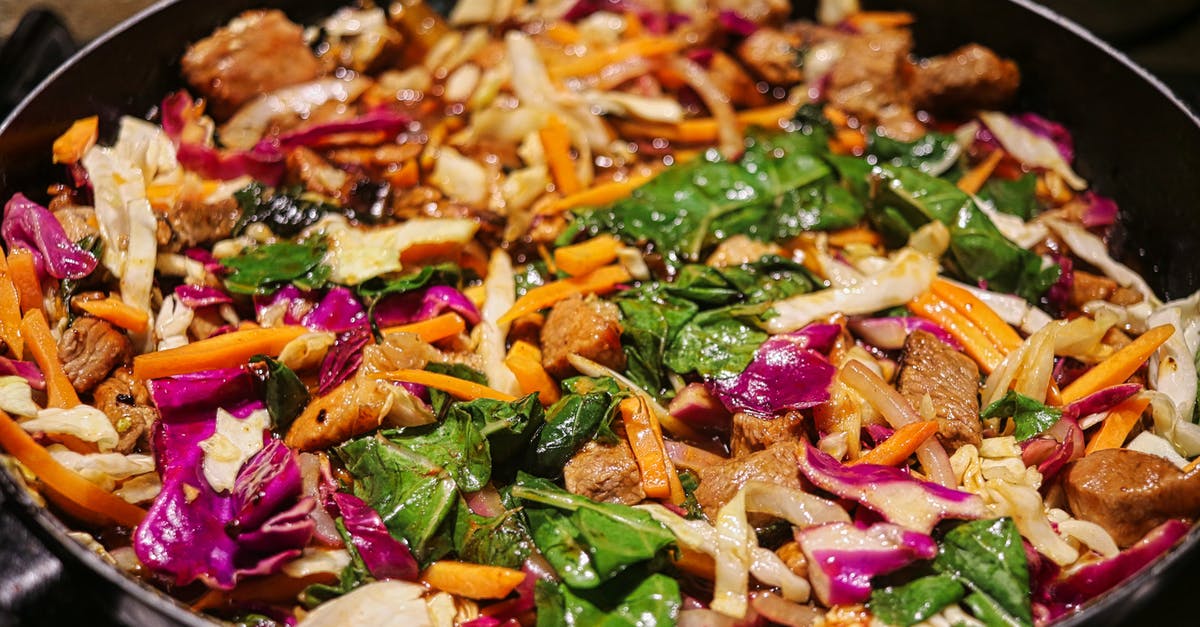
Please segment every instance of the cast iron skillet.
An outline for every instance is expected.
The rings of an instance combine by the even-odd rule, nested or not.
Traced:
[[[904,9],[919,16],[914,32],[918,55],[940,54],[968,42],[980,42],[1017,61],[1024,75],[1018,108],[1035,111],[1062,122],[1073,131],[1077,144],[1078,170],[1099,192],[1114,197],[1122,209],[1122,250],[1161,295],[1174,299],[1200,288],[1200,224],[1191,212],[1200,195],[1200,121],[1156,79],[1073,23],[1027,0],[974,0],[968,3],[939,0],[866,1],[867,8]],[[44,202],[46,185],[65,176],[49,165],[49,145],[74,119],[99,113],[104,129],[113,129],[120,114],[151,115],[164,93],[180,85],[178,60],[188,43],[202,37],[247,7],[279,7],[297,21],[311,23],[349,0],[186,0],[160,2],[98,39],[45,81],[0,128],[0,201],[20,190]],[[110,619],[133,625],[211,625],[172,599],[121,574],[67,536],[63,524],[32,501],[7,472],[0,472],[0,491],[31,531],[54,551],[67,570],[85,571],[87,584],[108,599]],[[1200,530],[1192,530],[1181,547],[1061,625],[1118,624],[1140,608],[1169,580],[1196,562]],[[797,15],[812,16],[815,8],[812,1],[797,3]]]

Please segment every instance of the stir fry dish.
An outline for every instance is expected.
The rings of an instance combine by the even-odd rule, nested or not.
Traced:
[[[62,182],[5,200],[0,263],[0,441],[7,469],[108,563],[211,618],[247,625],[789,625],[1045,625],[1082,608],[1174,547],[1200,512],[1200,430],[1195,419],[1200,295],[1164,303],[1140,276],[1109,254],[1119,210],[1075,171],[1072,134],[1057,122],[1012,108],[1022,79],[1015,63],[975,43],[927,59],[913,56],[909,13],[860,11],[850,2],[823,3],[815,21],[796,18],[781,0],[462,2],[445,17],[415,0],[337,8],[319,22],[300,25],[278,10],[248,10],[185,50],[180,87],[147,117],[75,120],[48,150]]]

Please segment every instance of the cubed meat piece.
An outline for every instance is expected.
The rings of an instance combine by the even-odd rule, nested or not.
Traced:
[[[905,341],[898,378],[898,389],[915,408],[919,408],[923,397],[928,395],[932,401],[939,427],[938,438],[951,452],[966,444],[980,445],[982,425],[979,415],[980,410],[978,389],[980,380],[978,367],[973,360],[927,332],[914,330]]]
[[[152,406],[148,391],[143,382],[134,378],[129,368],[119,368],[114,371],[112,376],[100,383],[96,388],[93,395],[94,405],[107,415],[120,437],[115,451],[126,455],[136,449],[148,450],[150,429],[158,415],[157,410]]]
[[[91,317],[78,317],[63,333],[57,344],[59,358],[69,379],[76,391],[83,393],[89,392],[108,376],[115,368],[129,361],[132,354],[132,343],[125,334],[106,321]]]
[[[940,113],[969,113],[977,110],[1000,109],[1005,107],[1015,96],[1020,83],[1020,73],[1016,64],[1011,60],[1001,58],[988,48],[975,44],[968,44],[946,55],[931,58],[918,65],[915,71],[911,88],[912,104],[918,108]]]
[[[827,96],[830,104],[865,123],[878,125],[881,131],[891,137],[901,140],[912,140],[924,134],[926,130],[917,119],[909,103],[907,90],[913,66],[907,57],[911,48],[911,35],[908,31],[896,29],[845,37],[841,41],[842,55],[833,65],[828,75]]]
[[[54,216],[63,228],[68,238],[72,241],[76,242],[89,236],[98,235],[99,231],[95,210],[91,207],[69,206],[54,211]]]
[[[1077,270],[1072,273],[1072,279],[1070,301],[1073,306],[1080,307],[1088,302],[1098,300],[1107,300],[1114,292],[1118,288],[1118,284],[1113,280],[1107,277],[1093,274],[1083,271]]]
[[[572,493],[582,495],[596,501],[632,505],[640,502],[646,498],[642,485],[641,473],[628,443],[622,440],[616,444],[603,444],[590,442],[571,458],[563,468],[565,488]]]
[[[801,81],[804,77],[799,58],[803,38],[797,33],[788,33],[772,28],[759,28],[742,42],[736,49],[736,55],[754,75],[770,83],[780,85],[792,85]]]
[[[189,85],[210,102],[210,111],[219,118],[228,118],[243,104],[258,95],[317,78],[321,71],[320,63],[304,40],[303,28],[292,22],[279,10],[254,10],[243,13],[208,37],[193,44],[182,58],[182,71]]]
[[[201,200],[184,198],[170,209],[158,214],[159,224],[158,235],[159,245],[171,252],[176,252],[193,247],[210,245],[220,240],[230,237],[241,215],[241,210],[236,200],[230,198],[211,204],[205,204]]]
[[[793,442],[782,442],[746,456],[708,467],[699,471],[699,485],[693,494],[710,520],[714,520],[721,507],[728,503],[748,481],[756,480],[796,489],[803,489],[802,476],[799,469],[801,457],[804,453],[803,445]],[[757,524],[763,522],[762,516],[751,516],[751,521]]]
[[[790,411],[781,416],[770,418],[762,418],[741,412],[733,414],[730,442],[731,457],[740,458],[765,449],[776,443],[783,442],[801,442],[805,437],[804,418],[800,412]]]
[[[1195,519],[1200,513],[1200,471],[1185,473],[1165,458],[1128,449],[1107,449],[1091,453],[1072,463],[1064,473],[1064,488],[1071,511],[1076,518],[1096,523],[1105,529],[1120,547],[1127,547],[1137,542],[1150,530],[1169,519],[1176,518]]]
[[[626,360],[620,341],[622,331],[619,308],[614,304],[597,298],[586,299],[577,295],[554,304],[546,319],[541,334],[543,365],[549,373],[561,379],[576,372],[568,361],[568,355],[574,353],[618,371],[625,370]]]

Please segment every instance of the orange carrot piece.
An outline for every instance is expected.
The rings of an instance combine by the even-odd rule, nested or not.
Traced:
[[[851,154],[862,151],[866,149],[866,137],[860,129],[852,129],[846,128],[836,130],[834,136],[829,142],[832,149],[841,154]]]
[[[828,243],[833,246],[838,247],[845,247],[851,244],[863,244],[871,246],[878,246],[882,245],[882,237],[874,230],[861,226],[857,226],[832,232],[828,234]]]
[[[950,305],[979,328],[1002,354],[1006,354],[1020,347],[1023,341],[1018,333],[986,304],[967,290],[946,280],[938,278],[932,283],[932,292]]]
[[[672,142],[691,143],[709,143],[717,141],[719,125],[714,118],[694,118],[676,123],[655,123],[625,122],[618,125],[623,133],[640,137],[661,138]],[[777,128],[783,122],[792,118],[797,110],[797,106],[789,103],[780,103],[759,108],[744,110],[735,115],[739,128],[744,129],[750,126],[761,126],[769,128]]]
[[[927,292],[911,300],[908,305],[912,311],[937,323],[953,336],[963,345],[965,352],[977,362],[985,373],[989,374],[997,368],[1004,357],[995,347],[986,335],[968,319],[947,303],[931,292]]]
[[[1108,415],[1103,421],[1100,428],[1085,447],[1085,454],[1091,454],[1096,451],[1108,449],[1120,448],[1133,428],[1141,418],[1142,414],[1150,402],[1147,397],[1135,396],[1125,400],[1110,410]]]
[[[859,30],[884,30],[904,27],[912,24],[915,20],[911,13],[900,11],[863,11],[851,15],[846,18],[846,22]]]
[[[400,332],[415,333],[423,342],[432,343],[463,332],[466,328],[465,321],[457,314],[451,312],[424,320],[408,324],[388,327],[381,330],[383,335]]]
[[[904,464],[924,442],[938,432],[938,421],[919,421],[904,425],[898,429],[889,437],[873,449],[854,460],[850,461],[847,465],[870,464],[897,466]]]
[[[389,182],[397,187],[406,188],[415,186],[419,181],[419,167],[416,159],[411,159],[403,164],[400,168],[389,175]]]
[[[22,313],[32,310],[43,310],[43,294],[41,284],[37,276],[36,269],[31,251],[23,248],[14,248],[8,255],[8,265],[9,275],[19,295],[20,305]]]
[[[641,472],[643,489],[649,498],[663,499],[675,497],[670,476],[676,474],[665,449],[660,426],[656,417],[646,405],[644,400],[637,396],[624,399],[619,405],[627,437]],[[682,487],[678,489],[682,496]]]
[[[414,369],[400,369],[379,375],[380,378],[393,381],[414,383],[423,385],[444,391],[461,400],[473,400],[481,398],[485,398],[507,402],[515,401],[516,397],[481,384],[447,375]]]
[[[559,199],[538,212],[544,215],[558,214],[574,208],[605,204],[626,198],[636,189],[647,182],[657,174],[632,175],[623,181],[612,181],[595,185],[587,189]]]
[[[77,120],[60,136],[55,140],[52,147],[53,163],[73,164],[79,161],[87,150],[94,145],[98,137],[98,116],[91,116]]]
[[[552,114],[545,125],[538,132],[549,169],[558,191],[564,195],[570,195],[579,192],[581,188],[575,168],[574,160],[571,156],[571,137],[569,129],[557,116]]]
[[[149,316],[146,312],[131,306],[119,299],[111,296],[104,299],[80,300],[75,303],[87,313],[125,329],[139,333],[144,332],[149,328]]]
[[[212,369],[234,367],[246,364],[250,357],[259,354],[277,356],[287,344],[309,331],[303,326],[283,326],[279,327],[244,329],[216,336],[171,349],[135,356],[133,366],[134,376],[140,379],[148,380]]]
[[[1151,329],[1083,374],[1062,391],[1063,404],[1074,402],[1100,390],[1126,381],[1174,332],[1173,325],[1162,325]]]
[[[668,38],[656,37],[644,37],[626,41],[605,51],[591,52],[583,56],[549,66],[547,70],[552,79],[560,80],[567,77],[582,76],[599,72],[606,66],[635,57],[654,57],[677,51],[684,46],[683,42]]]
[[[822,108],[822,112],[829,121],[834,127],[847,127],[849,124],[849,116],[843,111],[831,105],[826,105]]]
[[[960,190],[969,194],[977,194],[990,177],[997,166],[1005,155],[1004,151],[998,149],[989,154],[983,161],[971,169],[959,179],[956,185]]]
[[[81,403],[59,359],[56,341],[51,334],[46,318],[40,310],[31,310],[23,317],[20,328],[26,351],[32,356],[45,377],[48,406],[56,408],[73,408]]]
[[[439,560],[429,565],[421,575],[420,580],[432,588],[458,596],[474,599],[500,599],[509,595],[526,577],[523,571],[497,566],[445,560]]]
[[[19,293],[10,276],[7,261],[4,255],[0,251],[0,338],[8,348],[16,359],[21,359],[23,355],[23,342],[20,334],[21,314]]]
[[[605,293],[614,289],[620,284],[632,280],[629,274],[621,265],[613,265],[599,268],[586,275],[556,281],[531,289],[514,303],[513,307],[499,319],[499,324],[505,324],[523,315],[541,310],[575,294]]]
[[[516,341],[512,346],[505,360],[506,366],[513,372],[524,394],[537,392],[539,400],[542,404],[548,406],[559,400],[560,396],[559,388],[555,381],[546,371],[542,365],[542,358],[541,351],[535,346],[525,341]]]
[[[681,546],[679,552],[671,557],[673,565],[682,571],[709,581],[715,580],[715,561],[710,555]]]
[[[8,415],[0,410],[0,446],[27,467],[43,483],[45,496],[73,517],[97,525],[117,524],[129,528],[137,527],[146,514],[144,510],[103,489],[77,473],[61,465]]]
[[[602,234],[585,241],[556,249],[554,253],[554,262],[557,267],[571,276],[580,276],[591,272],[616,260],[621,243],[617,238],[606,234]]]
[[[544,33],[549,39],[561,45],[571,45],[579,43],[582,39],[582,36],[576,28],[568,22],[556,21],[545,28]]]

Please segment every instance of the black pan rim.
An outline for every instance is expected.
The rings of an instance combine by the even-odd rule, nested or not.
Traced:
[[[22,482],[6,468],[0,472],[0,493],[18,507],[16,513],[27,522],[34,523],[28,526],[55,556],[76,562],[166,618],[181,625],[206,626],[219,624],[192,610],[177,599],[124,573],[69,536],[70,529],[55,515],[37,503]],[[1143,605],[1153,591],[1154,583],[1180,570],[1185,562],[1200,553],[1200,525],[1195,525],[1179,545],[1113,589],[1085,605],[1077,611],[1055,623],[1055,627],[1078,627],[1109,611],[1125,614],[1132,608]],[[1193,126],[1200,127],[1200,117],[1161,80],[1106,42],[1077,23],[1031,0],[1003,0],[1054,24],[1112,59],[1150,86],[1188,119]],[[48,76],[20,102],[0,125],[0,134],[6,133],[19,117],[52,84],[95,50],[120,37],[149,17],[187,0],[159,0],[94,39]]]

